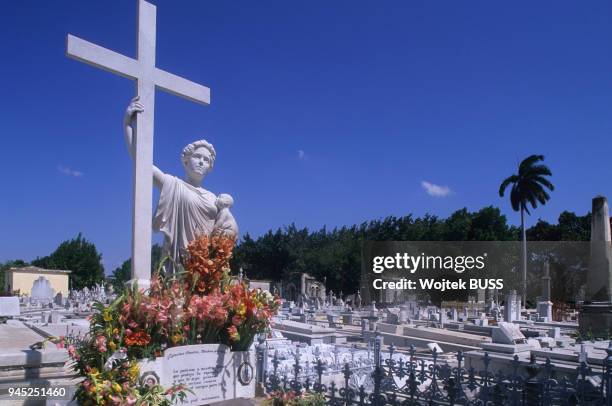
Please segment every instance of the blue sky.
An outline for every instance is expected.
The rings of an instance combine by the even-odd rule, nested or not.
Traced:
[[[157,92],[154,161],[163,171],[182,176],[179,154],[186,143],[203,137],[215,145],[218,157],[214,170],[205,181],[206,188],[235,196],[234,212],[242,231],[256,235],[289,223],[314,228],[347,225],[386,216],[429,213],[444,217],[463,206],[471,210],[497,204],[515,225],[519,218],[497,194],[500,181],[514,171],[519,160],[533,153],[544,154],[557,188],[548,205],[535,211],[531,224],[539,217],[553,222],[563,209],[585,214],[595,194],[612,195],[612,3],[601,1],[492,2],[488,1],[309,1],[158,1],[157,67],[211,87],[211,106],[203,106]],[[136,5],[133,1],[64,1],[58,2],[28,1],[6,3],[0,16],[1,86],[0,110],[2,194],[0,201],[0,261],[18,258],[28,260],[50,253],[59,243],[81,232],[101,250],[107,273],[130,255],[131,223],[131,165],[121,131],[122,114],[134,91],[130,81],[64,57],[67,32],[134,57]]]

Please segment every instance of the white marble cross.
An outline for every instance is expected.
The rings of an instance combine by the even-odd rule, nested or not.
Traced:
[[[138,0],[137,37],[137,58],[133,59],[89,42],[69,34],[67,38],[67,56],[136,81],[136,93],[144,107],[144,112],[136,115],[136,129],[133,185],[134,191],[132,227],[132,282],[138,282],[139,287],[149,287],[151,271],[152,194],[153,138],[154,130],[154,100],[156,87],[160,89],[195,102],[206,104],[210,104],[210,89],[155,67],[156,31],[156,6],[142,0]]]

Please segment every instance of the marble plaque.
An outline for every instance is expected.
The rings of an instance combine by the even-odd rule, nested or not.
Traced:
[[[0,297],[0,317],[20,316],[20,309],[19,298],[16,296],[8,296],[6,297]]]
[[[163,357],[151,360],[140,361],[140,367],[141,381],[146,384],[160,383],[164,387],[180,384],[186,385],[194,393],[189,393],[186,404],[195,405],[202,405],[242,397],[247,398],[254,397],[255,376],[255,360],[254,351],[242,352],[231,352],[227,346],[219,344],[205,344],[174,347],[166,350]]]

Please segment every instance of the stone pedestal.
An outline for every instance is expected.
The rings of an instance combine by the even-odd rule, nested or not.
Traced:
[[[505,297],[504,314],[503,312],[504,321],[508,322],[512,322],[516,319],[516,315],[517,311],[516,306],[517,295],[515,290],[511,290]]]
[[[608,303],[593,303],[589,304],[584,304],[581,306],[581,310],[579,318],[579,328],[582,334],[587,336],[591,335],[596,338],[608,338],[612,333],[612,304]]]
[[[343,323],[346,325],[352,325],[353,323],[353,314],[352,312],[348,312],[342,314]]]
[[[605,197],[599,196],[593,199],[592,208],[591,231],[591,246],[590,261],[586,283],[586,295],[585,300],[592,302],[612,302],[612,253],[610,249],[611,237],[608,203]]]
[[[477,303],[485,303],[485,296],[486,292],[485,289],[478,289],[477,292]]]
[[[440,325],[439,327],[442,328],[447,321],[447,314],[445,309],[440,309],[440,311],[438,321]]]
[[[362,318],[361,321],[361,333],[363,338],[365,336],[367,331],[369,331],[369,322],[366,318]]]
[[[552,321],[552,302],[550,301],[551,295],[551,290],[550,286],[551,282],[550,271],[550,267],[548,262],[545,262],[543,271],[542,284],[542,295],[541,299],[538,299],[537,305],[538,321],[543,322],[548,322]]]
[[[552,320],[552,307],[553,303],[549,301],[539,301],[537,305],[538,319],[539,322],[551,322]]]
[[[591,232],[591,259],[587,275],[585,301],[581,308],[579,319],[579,327],[582,334],[586,336],[592,336],[596,338],[608,338],[612,330],[612,268],[611,235],[608,204],[606,197],[601,196],[593,198],[592,207]]]
[[[399,318],[399,324],[403,324],[407,323],[410,317],[409,316],[410,312],[409,307],[405,305],[401,305],[400,307]]]

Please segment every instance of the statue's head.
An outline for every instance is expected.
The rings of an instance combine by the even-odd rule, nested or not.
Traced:
[[[187,174],[190,178],[203,178],[213,168],[216,155],[216,153],[213,146],[205,140],[199,140],[187,145],[183,150],[181,156],[181,160]]]
[[[217,198],[216,205],[219,210],[232,207],[234,203],[234,201],[231,195],[227,194],[219,194]]]

